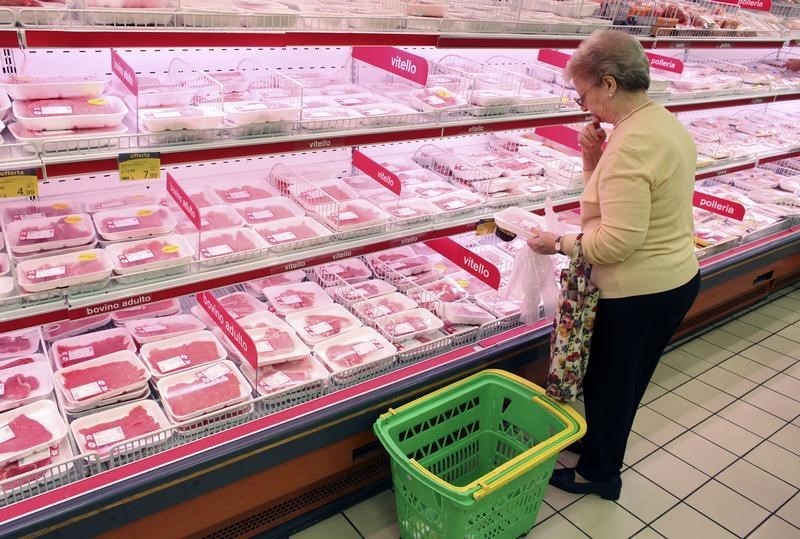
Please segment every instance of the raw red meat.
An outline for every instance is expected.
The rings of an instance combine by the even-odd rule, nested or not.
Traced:
[[[325,353],[328,360],[344,368],[351,368],[362,364],[365,362],[363,357],[357,353],[351,345],[334,345],[326,349]]]
[[[56,342],[53,346],[53,352],[61,366],[65,367],[85,361],[110,354],[119,351],[130,349],[130,342],[127,336],[123,335],[115,335],[113,336],[99,339],[90,343],[84,343],[72,345]],[[80,359],[70,359],[70,352],[81,351]]]
[[[313,293],[300,291],[291,289],[288,289],[276,297],[276,301],[281,304],[296,309],[305,309],[313,307],[315,304],[315,296]],[[285,302],[281,300],[284,298],[290,298],[292,299],[299,298],[301,301],[289,301]]]
[[[237,212],[250,224],[258,224],[267,222],[296,216],[296,214],[282,204],[278,203],[273,204],[263,203],[258,205],[237,207]]]
[[[252,185],[246,185],[239,187],[232,187],[215,190],[222,200],[227,203],[235,203],[274,197],[274,193],[266,188],[263,189]]]
[[[139,243],[122,251],[118,257],[119,265],[123,268],[134,267],[138,265],[154,263],[155,262],[180,258],[182,254],[179,249],[164,249],[169,245],[171,241],[155,239],[146,243]],[[129,261],[127,255],[135,254],[133,261]]]
[[[409,315],[407,316],[399,317],[394,320],[395,328],[403,324],[407,324],[413,327],[413,331],[423,331],[429,329],[429,327],[425,319],[418,316]],[[411,333],[409,332],[398,332],[397,333],[395,329],[394,335],[399,335],[403,333]]]
[[[112,114],[119,112],[114,103],[101,97],[97,98],[76,97],[70,98],[31,100],[20,102],[26,116],[30,117],[35,116],[45,116],[49,117],[58,116]]]
[[[435,294],[441,301],[450,303],[466,298],[468,295],[462,288],[446,280],[442,280],[425,286],[424,289]]]
[[[370,318],[375,318],[400,312],[407,309],[403,304],[389,299],[376,298],[362,304],[358,309],[362,314]]]
[[[95,273],[105,272],[106,268],[102,260],[96,257],[90,260],[81,260],[77,262],[62,265],[44,264],[28,271],[25,278],[32,283],[40,283],[64,279],[66,276],[73,277]],[[64,272],[56,271],[42,275],[45,270],[63,268]]]
[[[27,449],[32,448],[47,442],[53,437],[50,431],[37,421],[23,414],[16,417],[5,425],[14,433],[14,437],[0,443],[0,453],[11,453],[23,451]]]
[[[30,350],[33,345],[31,338],[26,335],[17,335],[13,336],[5,335],[0,335],[0,354],[9,356]]]
[[[7,363],[0,363],[0,370],[2,370],[18,366],[34,363],[36,361],[30,357],[18,358],[20,359],[13,360]]]
[[[322,266],[322,271],[324,275],[332,277],[336,275],[345,280],[352,279],[357,279],[370,277],[372,275],[367,268],[362,264],[350,263],[346,261],[342,261]]]
[[[295,348],[295,344],[290,335],[290,334],[277,328],[270,327],[266,329],[263,337],[257,339],[256,345],[258,346],[258,342],[264,342],[268,343],[271,349],[270,353],[278,354],[291,351]]]
[[[154,210],[144,209],[137,212],[134,217],[128,215],[110,216],[103,219],[98,224],[98,228],[103,232],[109,233],[124,232],[146,229],[166,227],[170,220],[170,215],[167,209],[160,208]]]
[[[212,209],[202,212],[201,226],[201,230],[205,231],[236,227],[242,224],[240,220],[235,220],[230,214],[225,211],[219,211]]]
[[[172,411],[173,415],[182,417],[211,408],[238,398],[242,395],[239,381],[233,373],[230,373],[205,383],[200,378],[196,381],[175,384],[167,389],[166,398]]]
[[[176,321],[165,321],[153,322],[146,326],[136,326],[131,329],[137,335],[145,335],[148,337],[155,337],[163,335],[171,335],[179,333],[185,333],[199,330],[197,323],[187,323]]]
[[[64,388],[69,390],[95,382],[103,381],[104,391],[113,391],[125,388],[145,379],[145,374],[144,370],[129,362],[120,360],[85,368],[62,372]],[[83,400],[93,396],[87,396],[76,400]]]
[[[58,456],[59,452],[59,446],[55,445],[50,447],[48,452],[39,460],[25,464],[21,466],[19,460],[7,463],[0,468],[0,481],[1,481],[24,474],[28,472],[48,466],[54,462],[54,457]],[[39,480],[45,474],[35,474],[37,475],[24,479],[25,483]],[[5,488],[15,488],[21,485],[21,481],[5,485]]]
[[[207,237],[201,236],[201,253],[207,258],[220,255],[215,255],[214,247],[221,247],[226,246],[231,249],[232,254],[233,253],[257,249],[257,247],[244,233],[237,231],[216,235],[212,237]]]
[[[351,323],[349,319],[332,315],[310,315],[305,318],[305,328],[308,333],[313,336],[319,336],[330,337],[336,335],[341,332],[343,328],[347,327]],[[323,323],[327,323],[332,329],[328,331],[318,332],[313,330],[314,326]]]
[[[86,441],[86,446],[90,449],[112,448],[120,444],[123,440],[116,441],[102,445],[97,445],[94,438],[96,433],[116,428],[121,428],[124,434],[125,440],[138,437],[151,432],[159,430],[160,426],[153,417],[148,414],[144,407],[137,406],[131,409],[127,416],[111,421],[94,425],[88,428],[78,430],[83,435]]]
[[[80,216],[67,216],[58,218],[55,222],[51,221],[40,225],[21,228],[17,238],[11,238],[10,241],[16,246],[26,246],[46,243],[80,239],[88,241],[92,240],[91,225],[87,231],[87,221],[83,220]]]
[[[259,231],[267,242],[274,245],[300,241],[320,237],[320,233],[316,230],[304,223],[299,223],[286,226],[276,227]]]
[[[36,377],[24,375],[20,373],[3,380],[4,393],[0,396],[5,399],[15,401],[23,400],[29,396],[31,392],[39,387],[39,381]]]
[[[373,296],[379,294],[380,290],[379,286],[368,282],[366,283],[360,283],[354,286],[354,288],[362,292],[364,296]]]
[[[311,205],[328,204],[332,203],[331,198],[336,201],[340,202],[354,199],[353,198],[350,193],[334,184],[330,184],[317,187],[300,193],[300,198],[306,203]],[[325,196],[326,192],[330,197]]]
[[[220,303],[233,318],[237,319],[266,310],[266,306],[254,298],[245,293],[240,292],[225,296],[220,299]]]
[[[6,221],[18,221],[29,218],[64,216],[74,213],[77,210],[66,203],[62,202],[53,204],[35,204],[19,206],[11,206],[5,209],[5,213]]]
[[[217,347],[214,342],[208,341],[193,341],[183,345],[170,347],[168,348],[153,348],[149,353],[149,362],[156,367],[158,363],[164,360],[178,357],[182,357],[186,366],[196,366],[220,359]]]
[[[209,207],[215,205],[214,201],[208,199],[203,191],[188,194],[198,208],[204,208]],[[203,115],[201,114],[194,114],[197,115]]]
[[[79,332],[84,328],[88,329],[104,325],[110,319],[108,315],[98,315],[78,320],[65,320],[55,323],[43,326],[43,330],[45,339],[51,341],[59,337],[75,332]]]

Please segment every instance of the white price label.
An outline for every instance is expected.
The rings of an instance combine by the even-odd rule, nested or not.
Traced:
[[[151,324],[143,326],[137,326],[135,331],[139,334],[142,334],[167,331],[168,327],[164,325],[159,323],[154,323],[156,324]]]
[[[66,274],[66,266],[58,266],[56,267],[36,270],[34,273],[34,279],[43,279],[55,277],[62,276]]]
[[[100,209],[110,208],[123,206],[125,205],[125,201],[121,200],[114,200],[112,201],[104,201],[97,205]]]
[[[274,351],[274,347],[267,341],[260,341],[256,343],[256,349],[258,353],[267,353],[272,352]]]
[[[532,162],[532,160],[524,157],[521,157],[516,159],[516,162],[520,164],[527,164]]]
[[[186,355],[182,355],[170,358],[157,362],[157,366],[160,372],[165,373],[171,372],[181,368],[190,364]]]
[[[272,242],[276,243],[281,242],[291,241],[296,239],[296,235],[290,231],[279,233],[269,236]]]
[[[234,191],[229,191],[226,195],[227,198],[235,200],[239,200],[243,199],[250,198],[250,194],[246,191],[242,190],[236,190]]]
[[[282,372],[279,371],[261,380],[261,385],[266,387],[268,389],[278,389],[286,384],[291,381],[291,378]]]
[[[2,382],[0,382],[0,396],[4,396],[5,394],[4,383]]]
[[[18,460],[17,463],[19,467],[22,467],[37,463],[51,458],[51,448],[45,448],[23,458]]]
[[[402,335],[416,331],[413,325],[409,323],[404,322],[395,325],[394,334],[397,335]]]
[[[177,118],[182,116],[181,111],[164,111],[160,112],[149,113],[148,115],[153,118]]]
[[[268,209],[257,211],[252,212],[248,212],[248,216],[249,220],[253,220],[256,221],[260,220],[271,219],[275,217],[274,213]]]
[[[355,352],[360,356],[365,356],[370,353],[376,351],[379,347],[372,341],[366,341],[368,342],[358,343],[352,347]]]
[[[109,228],[115,229],[128,228],[133,226],[137,226],[141,223],[138,218],[134,217],[130,218],[111,220],[109,224]]]
[[[68,361],[76,361],[94,357],[95,353],[92,345],[85,347],[68,351],[67,355]]]
[[[86,435],[87,443],[89,440],[89,436],[93,438],[94,443],[96,447],[106,446],[121,441],[125,439],[125,434],[121,426],[117,426],[97,432],[93,434],[94,435]]]
[[[301,297],[297,295],[289,295],[285,296],[280,296],[277,298],[278,302],[284,305],[294,305],[300,303],[303,301]]]
[[[20,241],[50,239],[54,237],[54,228],[48,228],[48,229],[28,231],[24,231],[20,232],[19,239]]]
[[[376,316],[384,316],[392,313],[391,309],[384,305],[377,305],[372,313]]]
[[[33,213],[29,214],[21,215],[16,214],[12,216],[12,221],[18,221],[30,219],[41,218],[48,217],[48,215],[44,213]]]
[[[344,212],[340,212],[338,218],[339,221],[351,220],[359,218],[358,217],[358,215],[354,212],[350,211],[346,211]]]
[[[447,202],[443,205],[449,210],[458,209],[466,206],[465,202],[458,200]]]
[[[131,253],[119,255],[120,260],[126,263],[133,263],[141,261],[150,259],[154,257],[153,253],[148,249],[137,251]]]
[[[224,364],[219,363],[212,366],[199,372],[198,374],[204,376],[208,381],[212,381],[218,378],[225,376],[230,373],[230,369]]]
[[[306,331],[311,335],[321,335],[335,330],[328,322],[319,322],[319,323],[306,327]]]
[[[73,400],[78,401],[101,394],[107,390],[105,383],[101,380],[72,388],[69,392],[72,394]]]
[[[0,428],[0,444],[15,438],[16,436],[13,430],[9,424],[7,424]]]
[[[60,115],[73,114],[73,110],[71,106],[65,105],[53,105],[49,106],[44,106],[40,107],[40,115]]]
[[[424,98],[424,101],[431,105],[440,105],[445,103],[446,101],[440,97],[431,95]]]
[[[395,214],[398,216],[404,217],[409,216],[413,216],[417,214],[417,211],[414,210],[410,208],[402,207],[396,210]]]
[[[212,246],[202,249],[206,257],[213,257],[225,255],[233,253],[235,251],[227,244],[220,245]]]

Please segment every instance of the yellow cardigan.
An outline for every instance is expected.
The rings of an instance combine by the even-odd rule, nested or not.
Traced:
[[[651,102],[615,126],[606,148],[594,171],[588,176],[581,202],[581,227],[584,233],[582,244],[585,258],[593,265],[591,279],[600,289],[602,298],[619,298],[661,292],[683,285],[693,277],[698,269],[693,240],[693,219],[692,196],[695,185],[696,147],[685,127],[664,107]],[[571,253],[576,237],[572,235],[563,239],[564,252]]]

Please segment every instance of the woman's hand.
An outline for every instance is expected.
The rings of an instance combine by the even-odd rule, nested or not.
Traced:
[[[556,254],[555,241],[558,237],[558,235],[550,232],[538,229],[534,229],[530,232],[535,235],[530,239],[526,241],[530,249],[539,254],[546,255],[551,255]]]
[[[595,116],[593,122],[586,124],[580,132],[578,142],[582,149],[583,167],[584,171],[591,171],[595,169],[603,153],[602,145],[605,141],[607,137],[606,131],[600,127],[600,120]]]

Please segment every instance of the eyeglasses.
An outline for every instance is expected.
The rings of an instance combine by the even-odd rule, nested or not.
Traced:
[[[598,86],[596,85],[590,88],[583,94],[575,98],[573,98],[576,103],[577,103],[579,107],[583,108],[586,96],[587,96],[590,91],[596,87]]]

